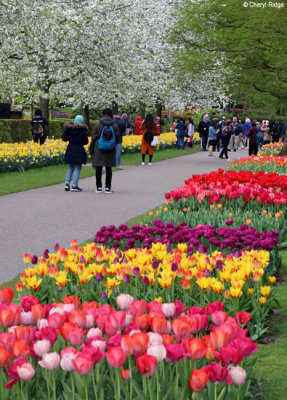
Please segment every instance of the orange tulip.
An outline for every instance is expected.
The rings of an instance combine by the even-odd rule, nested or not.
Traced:
[[[208,381],[209,375],[207,371],[203,368],[199,369],[194,369],[191,374],[191,378],[189,381],[190,388],[195,392],[200,392],[206,385]]]

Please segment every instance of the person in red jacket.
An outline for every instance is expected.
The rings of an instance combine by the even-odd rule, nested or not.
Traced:
[[[141,150],[142,158],[142,165],[145,165],[145,155],[148,154],[149,156],[149,165],[152,165],[152,159],[154,151],[154,147],[151,144],[152,140],[150,141],[146,141],[145,138],[145,133],[148,132],[152,132],[153,137],[154,136],[158,136],[160,133],[159,129],[160,129],[154,121],[152,114],[148,114],[145,119],[141,125],[140,130],[141,128],[141,134],[143,135],[142,140]]]
[[[137,118],[135,122],[135,129],[134,133],[135,135],[139,135],[142,134],[140,129],[141,123],[142,125],[142,120],[141,116],[137,116]]]

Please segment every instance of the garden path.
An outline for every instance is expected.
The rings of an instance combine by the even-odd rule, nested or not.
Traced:
[[[80,185],[83,189],[82,193],[65,192],[63,184],[50,186],[0,197],[0,227],[0,283],[11,279],[24,270],[23,253],[41,255],[47,247],[52,252],[57,241],[61,247],[69,247],[71,239],[77,239],[79,243],[93,237],[99,228],[103,225],[118,225],[163,203],[164,199],[164,193],[182,185],[191,175],[205,173],[225,167],[227,161],[218,159],[218,152],[215,157],[208,157],[207,151],[188,155],[155,163],[151,166],[126,166],[122,169],[113,173],[113,187],[114,193],[111,195],[95,193],[95,177],[80,180]],[[247,150],[243,150],[230,153],[232,160],[247,156]]]

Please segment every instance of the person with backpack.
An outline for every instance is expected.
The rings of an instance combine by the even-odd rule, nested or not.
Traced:
[[[159,129],[157,125],[154,121],[154,119],[152,115],[148,113],[140,128],[140,133],[142,136],[141,152],[142,156],[142,164],[144,167],[145,163],[145,155],[148,154],[149,156],[149,163],[150,167],[152,165],[152,161],[154,150],[154,146],[151,145],[152,142],[154,137],[159,135]]]
[[[64,158],[64,162],[69,164],[67,173],[65,181],[65,191],[70,191],[70,182],[74,173],[73,180],[71,191],[74,192],[81,192],[82,190],[78,185],[82,164],[86,164],[86,153],[84,147],[84,145],[88,144],[88,129],[83,116],[77,115],[74,120],[74,124],[69,124],[65,125],[65,130],[62,136],[62,141],[69,141]]]
[[[47,120],[42,116],[42,112],[39,108],[35,110],[35,114],[31,121],[33,142],[34,141],[36,143],[40,142],[40,145],[43,145],[45,141],[47,136],[45,128],[48,124]]]
[[[109,108],[105,108],[99,122],[95,126],[92,133],[90,148],[90,153],[92,156],[92,164],[96,171],[96,193],[100,194],[103,193],[102,182],[102,170],[104,166],[106,171],[105,189],[105,193],[109,194],[112,193],[111,185],[112,181],[112,167],[116,165],[116,144],[120,142],[120,137],[118,125],[114,122],[112,110]]]
[[[224,155],[227,160],[228,158],[228,146],[231,136],[232,130],[230,126],[231,122],[231,119],[227,119],[224,123],[224,125],[222,128],[221,138],[221,142],[223,147],[221,152],[219,156],[219,158],[223,159],[225,157],[223,157]]]

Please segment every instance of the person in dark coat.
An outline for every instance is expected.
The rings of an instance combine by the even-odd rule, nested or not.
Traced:
[[[202,144],[202,151],[207,151],[206,146],[207,146],[209,131],[210,120],[208,120],[208,114],[204,114],[203,118],[202,122],[201,120],[198,126],[198,130],[201,138]]]
[[[251,127],[248,132],[247,136],[249,139],[249,156],[253,155],[251,154],[257,155],[258,149],[256,137],[258,132],[256,127],[256,123],[254,120],[251,124]]]
[[[92,133],[92,138],[90,146],[90,153],[92,156],[92,164],[96,171],[96,193],[102,193],[102,168],[105,167],[106,173],[105,189],[105,193],[112,193],[111,187],[112,179],[112,167],[116,165],[116,144],[120,142],[120,137],[118,125],[114,122],[113,118],[113,114],[111,109],[107,108],[103,112],[102,116],[99,122],[95,126]],[[114,150],[108,152],[102,151],[98,149],[98,141],[100,138],[102,131],[105,126],[108,127],[112,127],[115,134],[115,143]]]
[[[183,119],[180,119],[176,126],[177,132],[177,148],[179,151],[181,146],[184,151],[185,143],[185,135],[186,125]]]
[[[82,164],[86,164],[86,153],[84,147],[84,145],[88,144],[88,129],[83,116],[77,115],[74,120],[74,124],[65,125],[65,130],[62,136],[62,141],[69,141],[64,158],[64,162],[66,162],[69,164],[67,173],[65,181],[65,191],[70,191],[70,182],[74,173],[73,180],[71,191],[74,192],[81,192],[82,190],[78,185]]]
[[[45,141],[47,136],[45,128],[48,124],[47,120],[42,116],[42,112],[39,108],[35,110],[35,114],[31,121],[32,131],[33,141],[36,143],[40,142],[40,145],[43,145]]]

